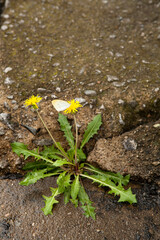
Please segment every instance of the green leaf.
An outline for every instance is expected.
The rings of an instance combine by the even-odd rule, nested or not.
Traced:
[[[61,155],[62,153],[64,157],[68,159],[69,159],[68,155],[67,154],[61,145],[61,143],[60,142],[56,142],[56,143],[58,147],[61,152]]]
[[[49,167],[51,167],[56,168],[54,167],[53,166],[53,165],[44,161],[33,161],[35,162],[30,162],[26,163],[24,167],[23,166],[23,170],[28,170],[37,169],[41,169]]]
[[[27,145],[25,145],[22,143],[19,142],[15,142],[11,144],[11,145],[13,152],[15,152],[19,157],[22,154],[25,158],[26,160],[29,157],[33,157],[38,160],[42,159],[45,160],[45,161],[50,163],[53,164],[53,161],[42,156],[38,153],[39,151],[38,149],[34,150],[29,150],[27,149]]]
[[[41,170],[37,170],[30,172],[28,172],[24,180],[23,180],[18,184],[23,185],[28,186],[28,185],[36,183],[39,179],[41,179],[45,177],[45,172],[47,172],[47,169],[43,169]]]
[[[130,203],[130,204],[135,203],[137,203],[136,197],[137,196],[133,194],[131,190],[131,188],[130,188],[126,190],[125,191],[121,184],[120,182],[118,186],[117,187],[117,188],[119,192],[123,192],[121,194],[116,191],[114,191],[114,189],[111,190],[107,193],[111,194],[113,193],[115,195],[120,195],[120,197],[118,201],[119,202],[124,202],[126,201]]]
[[[59,112],[59,116],[58,120],[60,124],[61,130],[63,131],[66,138],[70,147],[73,149],[74,147],[74,139],[71,129],[72,128],[69,123],[67,119],[67,117],[60,113]]]
[[[71,165],[73,165],[73,163],[69,162],[68,161],[64,159],[65,160],[61,159],[63,160],[57,160],[54,162],[53,163],[54,166],[59,167],[57,166],[62,166],[66,164]]]
[[[75,147],[74,149],[70,148],[67,152],[67,156],[68,155],[70,160],[73,162],[75,151]]]
[[[94,117],[94,118],[88,125],[83,137],[83,140],[82,140],[80,148],[82,149],[87,142],[88,142],[90,138],[92,138],[94,134],[96,134],[100,127],[102,123],[101,118],[101,114],[98,114],[98,115]]]
[[[86,156],[82,149],[77,149],[77,157],[79,161],[77,162],[81,161],[79,162],[84,161],[86,160]]]
[[[78,199],[70,199],[70,201],[75,205],[73,206],[78,207]]]
[[[68,174],[66,176],[66,171],[63,171],[65,172],[61,173],[57,179],[58,188],[60,193],[62,193],[66,190],[64,189],[70,186],[70,180],[71,182],[70,177],[72,175]]]
[[[114,193],[115,197],[116,195],[120,196],[119,202],[126,201],[130,203],[130,204],[135,203],[137,202],[136,197],[133,193],[132,193],[130,188],[126,190],[122,187],[121,183],[119,183],[118,187],[114,182],[109,179],[104,179],[104,177],[100,175],[88,175],[87,173],[83,174],[79,174],[82,176],[92,180],[94,182],[96,182],[100,184],[100,186],[105,186],[110,188],[112,190],[107,193],[111,193],[110,194]]]
[[[84,214],[88,219],[88,217],[92,217],[93,220],[95,220],[95,214],[96,216],[95,212],[95,208],[90,204],[86,204],[88,205],[83,205],[80,207],[84,210]]]
[[[124,178],[120,173],[117,173],[107,172],[99,169],[89,164],[85,164],[89,166],[90,167],[85,167],[85,169],[101,175],[104,177],[104,182],[105,180],[105,179],[109,179],[115,182],[115,184],[119,183],[121,182],[125,187],[129,182],[130,175],[126,175]]]
[[[78,197],[82,205],[81,207],[84,211],[84,215],[87,217],[92,217],[95,221],[95,209],[92,205],[92,203],[89,199],[88,195],[85,190],[83,186],[81,185],[80,184],[80,189],[78,195]]]
[[[62,154],[58,149],[57,150],[53,144],[52,146],[46,147],[48,146],[44,146],[44,150],[40,152],[40,156],[41,155],[46,158],[53,159],[60,159],[60,157],[58,155],[62,156]]]
[[[79,169],[84,168],[85,163],[81,163],[79,167]]]
[[[27,157],[33,156],[37,159],[41,159],[41,157],[38,153],[38,149],[34,150],[28,150],[27,145],[24,144],[19,142],[13,142],[15,143],[11,143],[11,145],[13,152],[15,152],[19,157],[21,154],[24,155],[25,159],[29,158]]]
[[[52,209],[54,204],[58,203],[58,202],[55,198],[58,194],[59,196],[59,193],[58,188],[53,188],[51,187],[50,189],[52,193],[53,194],[49,197],[43,195],[43,197],[45,200],[45,206],[46,207],[42,208],[42,212],[43,211],[45,215],[52,214]]]
[[[79,199],[82,205],[83,204],[84,205],[86,203],[90,201],[88,195],[85,190],[83,186],[81,184],[80,187],[78,195]]]
[[[79,192],[80,187],[79,176],[78,174],[76,177],[75,175],[75,178],[71,186],[71,196],[73,200],[76,200],[77,197]]]
[[[36,183],[37,181],[43,178],[59,174],[60,171],[62,171],[61,169],[57,169],[57,168],[51,173],[45,173],[49,171],[48,170],[46,167],[46,169],[38,170],[33,170],[32,172],[28,172],[24,180],[23,180],[18,184],[23,185],[28,186],[28,185]]]
[[[71,194],[71,188],[69,185],[66,189],[65,187],[64,196],[64,203],[67,204],[69,202]]]

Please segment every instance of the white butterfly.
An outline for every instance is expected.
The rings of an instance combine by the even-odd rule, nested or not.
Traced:
[[[52,102],[53,106],[58,112],[66,110],[71,104],[66,101],[62,100],[53,100]]]

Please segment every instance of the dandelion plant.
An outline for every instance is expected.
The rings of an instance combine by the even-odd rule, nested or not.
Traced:
[[[45,215],[52,214],[53,209],[53,205],[58,203],[57,196],[64,193],[64,201],[66,205],[70,200],[77,208],[78,204],[83,210],[86,217],[91,217],[95,220],[95,210],[90,199],[83,186],[83,179],[86,178],[90,180],[94,183],[98,183],[100,186],[110,188],[109,194],[113,194],[115,196],[119,196],[118,202],[123,202],[136,203],[136,196],[132,193],[131,188],[123,188],[128,184],[130,176],[128,175],[124,177],[119,173],[113,173],[102,170],[91,165],[86,162],[86,156],[83,150],[85,145],[98,131],[102,123],[101,114],[96,115],[93,120],[89,123],[85,132],[84,133],[81,143],[79,143],[78,136],[78,132],[76,118],[76,112],[83,106],[77,101],[73,100],[69,101],[57,100],[52,100],[53,107],[59,112],[63,111],[64,114],[59,113],[58,121],[68,143],[68,150],[64,149],[60,143],[55,140],[42,118],[38,110],[38,104],[42,98],[38,96],[33,96],[25,101],[25,105],[33,107],[36,111],[39,117],[54,143],[51,147],[44,146],[44,149],[40,152],[38,148],[30,151],[25,144],[17,142],[11,144],[13,150],[18,156],[23,155],[25,160],[29,157],[34,157],[35,161],[33,162],[28,162],[23,169],[28,171],[25,177],[20,183],[20,185],[28,186],[28,185],[36,183],[37,181],[46,177],[57,176],[57,188],[50,188],[51,192],[51,196],[43,196],[45,202],[45,206],[42,209]],[[73,114],[75,130],[75,139],[73,135],[72,128],[67,119],[67,114]]]

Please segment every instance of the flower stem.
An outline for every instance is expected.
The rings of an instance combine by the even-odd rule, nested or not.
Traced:
[[[77,151],[78,137],[78,131],[76,119],[75,115],[74,114],[74,118],[76,133],[76,137],[75,150],[75,164],[77,167]]]
[[[69,161],[70,161],[70,160],[67,155],[67,154],[64,153],[59,147],[57,143],[49,130],[47,126],[43,120],[39,112],[38,111],[37,109],[37,113],[41,121],[49,134],[55,145],[60,151],[65,158]]]

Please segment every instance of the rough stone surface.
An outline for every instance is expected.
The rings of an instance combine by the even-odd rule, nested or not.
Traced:
[[[159,146],[160,140],[160,130],[155,128],[152,124],[140,126],[132,131],[125,133],[120,136],[115,137],[111,139],[99,139],[96,144],[93,151],[89,155],[87,160],[91,163],[96,163],[102,168],[109,171],[114,172],[119,172],[123,174],[130,174],[132,178],[136,179],[137,178],[141,178],[146,181],[146,179],[159,182],[160,170],[160,150]]]
[[[0,180],[0,187],[1,193],[0,204],[1,208],[0,215],[0,238],[3,240],[10,239],[39,240],[37,239],[50,240],[100,240],[104,239],[115,240],[128,239],[132,240],[139,239],[149,239],[160,240],[160,231],[159,227],[160,223],[158,201],[158,199],[155,194],[156,190],[155,185],[150,188],[146,184],[133,190],[137,193],[138,204],[132,206],[128,204],[120,204],[112,196],[108,197],[107,193],[103,190],[97,189],[98,187],[84,180],[84,185],[90,198],[95,204],[97,216],[95,221],[84,216],[81,208],[76,208],[70,203],[66,205],[63,204],[63,197],[58,197],[59,205],[55,205],[53,212],[53,215],[45,216],[41,210],[44,205],[42,195],[50,196],[50,192],[49,187],[56,187],[56,178],[49,178],[40,181],[33,185],[27,187],[19,186],[19,180]],[[14,179],[14,175],[8,175],[8,178]]]
[[[12,92],[16,92],[16,98],[20,101],[25,99],[29,96],[38,92],[38,89],[46,89],[46,92],[39,92],[43,96],[50,90],[53,95],[68,100],[78,97],[85,98],[89,105],[92,97],[97,101],[91,106],[95,112],[103,104],[105,108],[101,110],[104,116],[104,131],[105,137],[111,137],[120,134],[146,122],[153,120],[157,120],[160,116],[159,110],[160,106],[159,92],[160,68],[159,58],[160,54],[159,41],[156,36],[159,36],[159,6],[158,1],[133,1],[119,0],[107,1],[95,0],[91,1],[81,0],[68,2],[64,0],[56,1],[55,0],[45,1],[38,0],[34,1],[30,0],[24,1],[19,0],[17,1],[11,1],[9,6],[2,16],[2,24],[8,27],[6,30],[1,31],[1,48],[2,68],[0,73],[2,83],[7,83],[6,88]],[[84,95],[89,86],[89,90],[95,91],[96,95]],[[117,104],[120,99],[125,103],[121,105]],[[13,69],[5,74],[5,71],[9,67]],[[136,106],[131,105],[133,101],[136,101]],[[123,120],[119,122],[119,114]],[[60,88],[60,92],[55,90]]]

